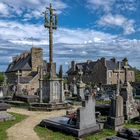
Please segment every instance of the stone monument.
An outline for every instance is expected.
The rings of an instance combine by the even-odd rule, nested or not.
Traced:
[[[107,125],[108,127],[117,131],[121,128],[123,127],[124,121],[123,106],[123,100],[122,96],[118,95],[114,95],[114,98],[111,99],[111,103],[110,114],[107,118]]]
[[[3,98],[3,92],[1,88],[0,91],[0,98]]]
[[[11,106],[5,103],[0,103],[0,123],[1,121],[14,120],[15,119],[11,114],[7,113],[7,109],[11,108],[9,107]]]
[[[79,137],[81,137],[88,134],[97,132],[101,129],[100,128],[99,124],[96,123],[95,110],[95,97],[90,94],[90,95],[85,96],[85,99],[86,100],[82,101],[82,107],[77,109],[71,116],[71,114],[66,116],[59,117],[53,118],[42,120],[43,121],[39,124],[43,127],[49,127],[58,129],[76,136]]]
[[[134,98],[133,97],[133,89],[131,85],[128,81],[127,76],[129,65],[128,67],[128,62],[127,58],[125,59],[124,60],[124,64],[125,76],[125,80],[123,86],[121,88],[120,94],[123,98],[123,100],[124,114],[125,120],[129,120],[135,118],[139,116],[139,113],[137,109],[138,107],[137,103],[136,103]]]
[[[72,96],[77,96],[77,91],[76,78],[74,77],[71,84],[70,85],[70,91],[72,94]]]
[[[65,101],[64,100],[64,94],[63,83],[63,79],[62,75],[59,77],[57,76],[56,71],[56,63],[53,62],[53,30],[56,30],[57,28],[57,15],[54,13],[55,9],[53,9],[51,4],[50,3],[50,7],[48,7],[44,13],[45,17],[45,22],[44,27],[49,29],[49,63],[47,64],[47,68],[48,74],[46,80],[43,81],[43,100],[45,100],[51,103],[53,102],[57,103]],[[62,67],[61,68],[62,70]]]
[[[82,77],[83,73],[84,72],[80,71],[78,73],[77,88],[77,94],[78,100],[84,100],[85,98],[85,85],[82,80]]]
[[[44,102],[43,101],[43,96],[42,98],[43,94],[43,67],[40,65],[38,69],[39,75],[39,95],[40,103]]]

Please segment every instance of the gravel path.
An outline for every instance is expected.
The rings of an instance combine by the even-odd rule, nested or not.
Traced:
[[[16,108],[12,108],[8,111],[11,112],[27,115],[29,116],[28,118],[18,123],[7,130],[8,138],[8,140],[39,140],[39,138],[35,132],[33,131],[35,130],[33,130],[36,125],[39,124],[42,119],[53,117],[60,116],[65,114],[66,110],[61,110],[49,112],[44,112],[32,111],[28,111],[25,109]]]

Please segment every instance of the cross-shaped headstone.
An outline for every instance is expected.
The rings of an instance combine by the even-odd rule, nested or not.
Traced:
[[[121,63],[119,61],[118,64],[119,65],[117,70],[114,70],[115,73],[117,73],[117,95],[119,95],[120,91],[120,73],[123,73],[123,70],[121,70]]]
[[[4,73],[4,79],[3,86],[6,86],[7,84],[7,77]]]
[[[124,60],[124,67],[123,67],[125,71],[125,79],[124,84],[127,84],[128,80],[128,75],[127,77],[128,73],[128,68],[129,70],[128,61],[126,57]]]
[[[20,74],[19,69],[17,73],[16,72],[17,78],[17,84],[19,84],[20,83],[20,79],[21,73]]]

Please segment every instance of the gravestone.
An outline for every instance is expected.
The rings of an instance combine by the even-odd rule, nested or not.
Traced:
[[[77,109],[77,111],[75,111],[73,117],[67,116],[58,117],[42,120],[40,124],[43,127],[49,127],[64,131],[65,132],[69,133],[78,137],[81,137],[88,134],[97,132],[101,129],[100,128],[99,124],[96,123],[95,110],[95,97],[91,95],[87,95],[86,97],[85,95],[85,99],[86,100],[82,101],[82,107]]]
[[[9,105],[5,103],[0,103],[0,122],[10,120],[14,120],[15,119],[11,114],[7,113],[7,109],[10,109],[10,105]]]
[[[124,64],[125,76],[125,80],[123,86],[121,88],[120,94],[123,98],[124,104],[123,102],[124,108],[124,114],[125,120],[129,120],[135,118],[139,116],[139,113],[137,109],[138,109],[138,106],[133,96],[133,89],[131,85],[128,81],[128,71],[129,67],[128,64],[128,60],[126,59],[124,59]]]
[[[84,72],[80,71],[78,73],[77,88],[77,94],[78,100],[84,100],[85,98],[85,86],[87,86],[83,83],[82,78],[83,73]]]
[[[111,103],[110,114],[107,118],[107,125],[108,127],[117,131],[119,129],[123,127],[124,121],[123,106],[123,98],[119,95],[115,96],[117,95],[114,95],[114,98],[111,99]]]
[[[0,90],[0,98],[3,98],[3,92],[4,91]]]
[[[79,108],[77,111],[77,119],[76,128],[81,129],[85,129],[97,127],[97,131],[99,129],[99,125],[96,123],[95,112],[95,96],[90,95],[86,95],[88,96],[85,96],[85,99],[86,100],[82,101],[82,108]]]
[[[77,96],[77,91],[76,78],[74,76],[72,83],[70,85],[70,91],[72,94],[72,96]]]
[[[127,120],[135,118],[139,116],[138,109],[137,111],[138,107],[138,106],[133,96],[133,89],[130,83],[128,82],[126,83],[125,83],[121,89],[120,95],[122,96],[124,101],[123,104],[124,108],[124,112],[125,120]]]

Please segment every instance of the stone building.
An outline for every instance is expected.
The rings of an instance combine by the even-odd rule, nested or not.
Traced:
[[[104,59],[106,58],[102,58],[95,61],[87,60],[89,61],[81,63],[77,63],[74,61],[71,62],[71,67],[67,72],[68,76],[68,80],[70,84],[75,76],[76,80],[77,79],[77,75],[78,71],[82,70],[83,72],[83,79],[84,83],[94,83],[98,84],[99,83],[111,85],[113,84],[117,84],[118,71],[119,67],[119,61],[118,61],[114,58],[113,58],[109,60]],[[129,83],[130,82],[134,82],[135,80],[135,74],[130,65],[130,69],[128,71],[128,75],[127,75]],[[121,64],[120,70],[121,68],[120,77],[121,81],[124,82],[124,79],[125,75],[123,67],[124,67],[124,63],[125,59],[124,59],[120,62]]]
[[[24,92],[25,93],[31,95],[35,94],[38,90],[39,86],[39,80],[38,82],[39,76],[38,72],[38,68],[41,64],[44,68],[44,70],[45,70],[47,66],[45,61],[43,61],[43,50],[40,48],[38,48],[32,47],[30,51],[26,52],[24,52],[21,54],[17,56],[13,57],[13,59],[11,63],[9,65],[5,73],[5,74],[7,78],[8,84],[10,88],[10,90],[14,90],[13,88],[14,86],[17,87],[17,84],[20,90],[20,93]]]

